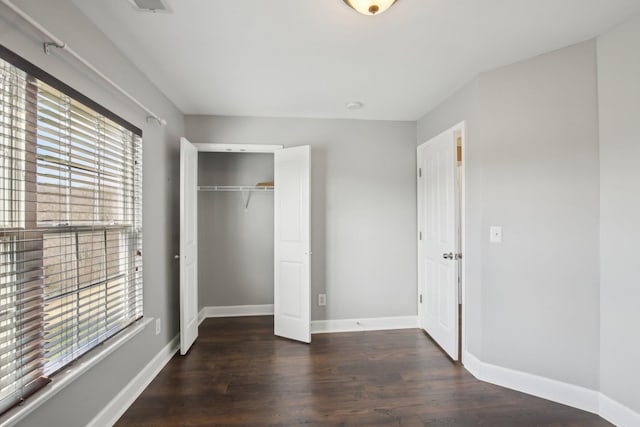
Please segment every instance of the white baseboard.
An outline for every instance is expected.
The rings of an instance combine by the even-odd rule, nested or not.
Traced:
[[[164,367],[179,349],[179,335],[171,340],[106,406],[88,423],[87,427],[94,427],[113,426]]]
[[[593,390],[524,372],[502,367],[481,361],[473,355],[467,352],[464,358],[465,366],[477,379],[556,402],[597,414],[599,406],[599,393]]]
[[[311,334],[324,333],[383,330],[398,329],[418,328],[418,322],[417,316],[403,316],[399,317],[329,320],[311,321]],[[270,315],[274,315],[274,305],[216,306],[204,307],[199,313],[199,324],[206,318],[253,316]]]
[[[463,350],[462,355],[462,359],[463,367],[473,375],[477,379],[482,380],[481,375],[481,369],[482,363],[476,356],[472,354],[467,351]]]
[[[547,378],[490,364],[483,362],[469,352],[464,352],[463,357],[464,367],[477,379],[545,399],[590,412],[599,415],[619,427],[625,427],[640,426],[640,414],[597,391]]]
[[[265,305],[252,305],[230,306],[212,306],[204,307],[199,313],[199,322],[201,323],[205,318],[228,317],[255,316],[270,315],[274,314],[274,304],[267,304]]]
[[[603,394],[600,394],[600,398],[599,415],[608,421],[619,427],[633,427],[640,426],[640,413],[636,412],[624,405],[614,400]]]
[[[417,316],[402,316],[398,317],[374,318],[355,319],[323,320],[311,321],[311,334],[344,332],[365,331],[385,330],[418,328],[418,322]]]

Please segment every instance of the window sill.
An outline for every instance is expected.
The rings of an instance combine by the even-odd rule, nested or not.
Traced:
[[[80,358],[72,365],[56,375],[51,383],[46,386],[27,399],[23,405],[17,406],[9,411],[0,418],[0,427],[8,427],[16,424],[70,384],[134,337],[144,330],[146,326],[152,322],[153,318],[148,318],[144,317],[133,325],[127,328],[100,346],[94,349],[88,354]]]

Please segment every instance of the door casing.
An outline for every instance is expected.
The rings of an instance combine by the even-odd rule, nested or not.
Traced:
[[[230,144],[208,143],[194,143],[191,145],[195,146],[198,152],[223,152],[246,153],[271,153],[273,154],[284,149],[284,145],[273,145],[251,144]],[[311,342],[311,337],[309,333],[308,338],[301,340],[304,342]],[[310,247],[307,250],[307,256],[311,256]],[[199,320],[202,322],[203,318]],[[289,148],[295,148],[294,146]]]

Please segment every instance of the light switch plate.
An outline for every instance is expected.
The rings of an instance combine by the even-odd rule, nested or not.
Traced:
[[[500,226],[491,226],[490,229],[490,242],[493,243],[501,243],[502,241],[502,227]]]

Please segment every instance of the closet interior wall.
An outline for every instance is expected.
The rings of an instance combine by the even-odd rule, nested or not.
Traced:
[[[274,276],[274,192],[252,192],[246,208],[247,193],[238,191],[198,191],[199,309],[210,307],[273,304]],[[273,154],[236,153],[218,153],[200,152],[198,162],[198,186],[253,186],[260,182],[272,182],[274,174],[274,163]]]

